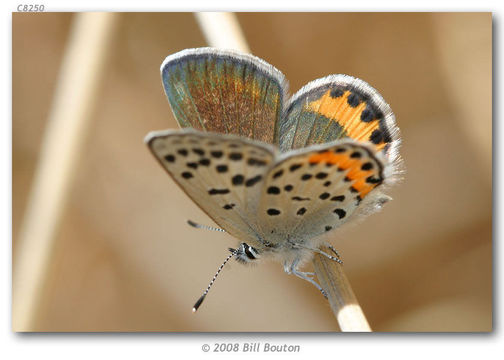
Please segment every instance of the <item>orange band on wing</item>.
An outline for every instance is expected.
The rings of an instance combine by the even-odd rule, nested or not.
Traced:
[[[340,96],[331,96],[330,88],[324,95],[317,100],[310,102],[307,106],[312,111],[336,122],[341,126],[350,138],[359,141],[369,141],[370,137],[374,130],[379,129],[379,121],[376,120],[367,122],[361,121],[362,112],[366,109],[367,105],[366,101],[360,102],[357,106],[353,107],[349,105],[348,98],[352,93],[346,89]],[[387,144],[384,143],[375,145],[379,151]]]
[[[380,174],[376,174],[376,169],[372,168],[368,170],[362,170],[362,168],[367,159],[363,161],[361,158],[352,158],[346,153],[336,153],[332,151],[326,151],[321,153],[313,154],[309,159],[309,164],[317,164],[321,162],[333,165],[337,165],[340,169],[347,171],[346,176],[351,180],[353,188],[357,190],[362,199],[382,181],[371,182],[366,180],[374,175],[379,178]]]

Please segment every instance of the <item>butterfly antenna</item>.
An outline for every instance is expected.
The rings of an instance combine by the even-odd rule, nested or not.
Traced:
[[[220,266],[217,271],[207,288],[202,295],[197,301],[194,305],[192,310],[194,314],[196,312],[203,302],[210,289],[215,281],[217,277],[225,265],[232,257],[236,255],[237,251],[238,250],[234,249],[230,248],[231,253],[224,261]]]
[[[187,220],[187,223],[191,226],[195,228],[209,230],[223,232],[227,232],[223,229],[219,228],[201,224],[194,222],[191,220]]]

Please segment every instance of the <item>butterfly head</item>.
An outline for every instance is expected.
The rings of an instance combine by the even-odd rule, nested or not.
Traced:
[[[240,262],[241,263],[249,263],[253,261],[253,260],[257,260],[260,256],[260,251],[255,248],[245,243],[241,243],[239,247],[237,249],[229,248],[229,250],[233,254],[234,254],[236,261]]]

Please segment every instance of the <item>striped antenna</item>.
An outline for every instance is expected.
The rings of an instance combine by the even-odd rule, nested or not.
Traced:
[[[206,289],[202,295],[197,301],[193,307],[192,311],[195,313],[201,305],[209,291],[216,279],[219,274],[225,265],[231,258],[237,254],[238,250],[230,248],[231,253],[224,261],[218,269],[216,273]]]
[[[191,226],[195,228],[209,230],[223,232],[227,232],[223,229],[219,228],[201,224],[194,222],[191,220],[187,220],[187,223]]]

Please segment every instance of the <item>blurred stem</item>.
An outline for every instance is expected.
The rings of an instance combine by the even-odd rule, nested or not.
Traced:
[[[107,57],[113,48],[111,44],[116,27],[118,15],[111,13],[80,13],[75,15],[60,70],[57,84],[40,151],[39,159],[19,236],[16,257],[13,261],[13,272],[12,327],[14,331],[36,331],[36,320],[47,279],[50,264],[54,262],[53,255],[57,233],[62,220],[73,180],[79,166],[85,138],[98,96],[98,89],[103,77]]]
[[[212,47],[237,50],[246,53],[250,53],[250,49],[247,43],[236,16],[234,13],[224,12],[197,12],[199,13],[194,13],[197,21],[203,33],[208,44]]]
[[[323,255],[315,254],[313,264],[320,284],[327,294],[329,303],[342,331],[355,332],[368,332],[372,331],[360,306],[357,300],[343,269],[343,265],[339,264]],[[327,247],[321,247],[321,250],[327,253],[331,252]]]

